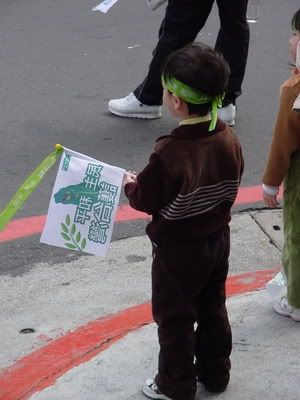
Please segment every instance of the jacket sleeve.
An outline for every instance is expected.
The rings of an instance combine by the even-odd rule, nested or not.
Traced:
[[[150,157],[148,165],[137,175],[137,180],[138,181],[126,184],[124,190],[129,202],[130,206],[137,210],[145,212],[151,215],[155,214],[165,205],[170,201],[172,195],[169,189],[170,185],[170,177],[167,170],[160,157],[154,152]]]
[[[292,109],[295,96],[291,87],[287,86],[282,88],[278,115],[274,130],[270,153],[265,171],[262,177],[262,182],[267,185],[272,186],[280,186],[283,180],[287,174],[289,169],[291,156],[299,148],[300,138],[299,128],[300,124],[300,115],[294,111]]]

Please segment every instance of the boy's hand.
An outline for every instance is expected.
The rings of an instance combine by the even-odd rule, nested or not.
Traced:
[[[127,183],[136,182],[136,173],[131,171],[127,171],[124,173],[123,184],[123,188]]]
[[[273,195],[267,194],[264,190],[263,192],[263,198],[265,205],[271,208],[276,208],[279,204],[278,200],[277,199],[277,195]]]

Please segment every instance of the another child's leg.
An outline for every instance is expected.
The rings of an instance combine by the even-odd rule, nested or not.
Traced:
[[[287,277],[287,296],[289,304],[296,309],[300,309],[300,152],[298,152],[293,155],[288,175],[285,180],[284,203],[283,211],[284,219],[284,247],[282,259],[283,264]]]
[[[203,383],[209,391],[216,392],[221,392],[225,390],[228,384],[230,377],[230,368],[231,366],[229,357],[232,349],[232,336],[225,303],[226,297],[225,290],[225,286],[228,270],[228,262],[230,241],[229,228],[223,231],[219,246],[223,247],[223,251],[215,267],[208,284],[198,298],[198,327],[196,333],[196,368],[199,381]]]

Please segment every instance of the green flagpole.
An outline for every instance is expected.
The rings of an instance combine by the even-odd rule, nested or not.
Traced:
[[[4,229],[7,224],[11,219],[14,215],[22,206],[39,184],[42,180],[48,171],[55,163],[57,159],[61,154],[64,148],[59,144],[55,144],[55,150],[49,154],[47,156],[35,169],[27,179],[23,183],[19,188],[12,198],[7,204],[4,209],[0,213],[0,231]]]

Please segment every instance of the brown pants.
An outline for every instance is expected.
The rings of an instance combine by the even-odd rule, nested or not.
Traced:
[[[229,226],[222,230],[207,237],[196,243],[178,244],[171,246],[154,247],[152,270],[152,306],[154,319],[158,326],[158,335],[160,347],[158,373],[155,379],[160,391],[174,400],[194,400],[197,376],[208,388],[217,389],[228,384],[229,378],[230,362],[229,358],[232,347],[231,329],[229,324],[225,302],[225,283],[228,271],[228,262],[230,243]],[[195,322],[198,326],[195,331]]]

